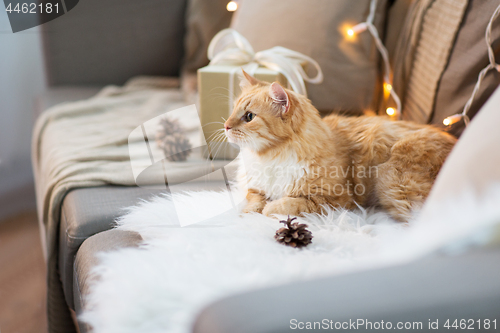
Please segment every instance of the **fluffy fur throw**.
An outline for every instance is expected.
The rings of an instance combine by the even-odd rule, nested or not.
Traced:
[[[288,248],[276,242],[273,237],[280,225],[277,220],[258,214],[239,214],[233,211],[195,225],[180,227],[174,217],[175,211],[169,197],[160,197],[132,208],[118,223],[118,229],[138,231],[145,240],[142,248],[128,248],[102,254],[100,264],[93,271],[100,276],[87,300],[87,307],[81,318],[95,328],[95,333],[132,332],[189,332],[194,319],[201,308],[218,299],[239,292],[286,283],[407,262],[436,251],[462,251],[472,244],[491,242],[492,228],[497,228],[500,217],[497,203],[500,199],[500,189],[496,189],[480,203],[472,194],[441,205],[442,209],[435,211],[432,218],[418,219],[408,225],[394,222],[385,213],[361,210],[353,211],[329,209],[326,215],[310,215],[297,221],[307,223],[314,236],[313,243],[303,249]],[[226,194],[211,192],[188,192],[176,198],[178,204],[190,206],[194,201],[198,208],[192,214],[207,214]]]

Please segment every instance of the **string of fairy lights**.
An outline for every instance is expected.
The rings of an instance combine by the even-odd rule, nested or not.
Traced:
[[[367,30],[371,34],[384,63],[383,89],[385,98],[392,97],[396,108],[390,106],[386,108],[386,114],[392,118],[401,119],[401,100],[393,88],[392,75],[389,61],[388,52],[379,35],[377,29],[373,23],[377,6],[378,0],[371,0],[370,5],[370,9],[367,20],[356,25],[345,29],[346,37],[351,39]],[[489,60],[489,64],[480,72],[475,86],[471,96],[464,107],[462,113],[453,115],[448,117],[443,120],[444,126],[450,126],[458,122],[463,119],[466,126],[469,124],[469,118],[467,114],[480,88],[482,81],[487,73],[491,70],[496,70],[500,73],[500,65],[496,63],[494,52],[492,47],[491,34],[493,22],[500,16],[500,4],[494,12],[490,19],[485,32],[485,39],[487,46]],[[226,7],[227,10],[233,12],[238,9],[238,1],[229,1]]]
[[[347,28],[346,33],[348,37],[353,37],[367,30],[372,36],[375,42],[375,44],[381,56],[384,63],[384,73],[383,80],[384,96],[392,98],[397,108],[389,107],[386,108],[386,113],[390,116],[399,119],[401,115],[401,102],[399,97],[393,88],[391,68],[390,67],[388,52],[379,35],[377,29],[373,23],[377,6],[378,0],[371,0],[369,14],[366,21],[358,24],[351,28]]]

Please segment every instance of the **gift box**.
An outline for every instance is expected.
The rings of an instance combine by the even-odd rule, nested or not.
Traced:
[[[216,132],[223,128],[223,124],[233,112],[234,103],[241,92],[239,84],[242,72],[242,66],[216,65],[210,65],[198,70],[199,111],[203,130],[206,139],[212,153],[212,158],[217,159],[233,159],[237,156],[239,149],[233,145],[223,144],[224,140],[219,139]],[[285,87],[287,87],[287,80],[284,75],[279,72],[263,67],[259,67],[250,74],[259,80],[269,82],[273,82],[277,81]]]
[[[206,155],[214,159],[234,159],[239,152],[239,148],[222,140],[224,134],[221,130],[219,135],[216,131],[223,129],[223,123],[232,113],[235,99],[240,95],[241,91],[239,84],[243,69],[249,74],[262,81],[272,82],[276,81],[300,94],[307,96],[305,82],[316,84],[321,83],[323,79],[323,75],[318,63],[311,58],[298,52],[279,46],[266,50],[255,52],[249,42],[243,36],[233,29],[224,29],[213,38],[208,49],[209,66],[199,69],[198,74],[199,108],[203,130],[209,149]],[[316,69],[316,77],[309,77],[303,67],[309,65]]]

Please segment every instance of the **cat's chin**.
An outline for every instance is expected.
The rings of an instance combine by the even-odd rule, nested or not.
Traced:
[[[226,135],[227,141],[230,143],[235,144],[240,146],[240,143],[236,140],[235,140],[232,138]]]
[[[231,135],[226,134],[227,141],[230,143],[238,145],[240,148],[244,148],[242,147],[243,145],[243,141],[236,139],[232,137],[231,136]]]
[[[232,139],[228,139],[228,142],[231,144],[235,145],[239,147],[239,149],[247,149],[249,148],[247,144],[245,144],[245,142],[237,140]]]
[[[253,152],[257,152],[258,151],[260,147],[250,143],[250,142],[244,139],[239,139],[235,138],[230,135],[226,134],[227,141],[232,144],[236,145],[241,149],[245,149]],[[253,139],[251,142],[255,142]]]
[[[254,151],[253,147],[250,147],[246,142],[238,140],[228,138],[228,142],[239,147],[240,150],[246,150],[254,152],[252,151]]]

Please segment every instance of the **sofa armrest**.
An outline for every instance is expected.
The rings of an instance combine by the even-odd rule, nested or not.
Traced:
[[[136,187],[114,186],[105,186],[101,187],[76,189],[68,193],[63,202],[61,210],[61,218],[59,236],[59,272],[63,287],[67,304],[72,309],[74,309],[73,294],[73,265],[76,254],[78,250],[84,241],[91,236],[113,228],[115,219],[124,214],[124,209],[137,204],[141,199],[146,200],[166,191],[146,189]]]

